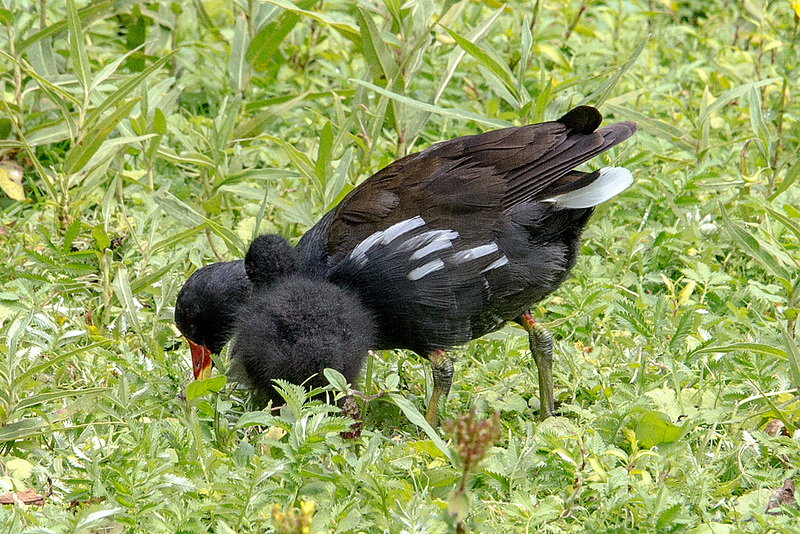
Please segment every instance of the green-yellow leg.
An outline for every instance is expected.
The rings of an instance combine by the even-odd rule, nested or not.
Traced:
[[[446,399],[451,387],[454,372],[452,358],[443,350],[436,350],[427,354],[427,357],[430,362],[431,366],[433,381],[433,388],[426,414],[426,419],[429,424],[435,428],[438,423],[438,405],[440,399]]]
[[[529,336],[529,344],[538,372],[540,395],[540,419],[543,420],[554,414],[554,390],[553,367],[553,341],[552,336],[544,326],[534,320],[528,311],[514,320],[526,330]]]

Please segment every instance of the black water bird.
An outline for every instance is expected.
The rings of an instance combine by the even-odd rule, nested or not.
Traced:
[[[454,367],[447,350],[502,327],[508,320],[518,323],[528,332],[530,348],[538,369],[542,418],[553,414],[552,336],[530,316],[530,306],[546,297],[562,283],[577,259],[580,235],[595,206],[620,193],[633,182],[629,170],[610,166],[593,172],[580,172],[574,168],[630,137],[637,129],[633,122],[621,122],[600,128],[601,115],[595,108],[580,106],[553,122],[492,131],[439,143],[392,163],[354,189],[301,238],[295,250],[276,236],[270,237],[276,249],[252,257],[246,269],[250,278],[262,277],[262,288],[280,287],[284,280],[302,280],[335,286],[356,297],[374,321],[375,333],[369,349],[407,348],[429,359],[433,369],[433,389],[426,417],[432,424],[436,422],[438,401],[449,393]],[[271,342],[292,343],[282,338],[285,328],[310,324],[301,320],[293,325],[272,325],[261,342],[248,340],[246,351],[234,347],[233,356],[245,360],[269,358]],[[332,313],[320,299],[320,313]],[[257,377],[262,385],[274,377]],[[327,320],[312,314],[307,321]],[[269,298],[264,296],[264,308],[270,308]]]

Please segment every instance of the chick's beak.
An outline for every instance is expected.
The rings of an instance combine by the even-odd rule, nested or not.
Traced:
[[[203,345],[199,345],[187,339],[189,343],[191,352],[194,376],[196,380],[204,380],[210,378],[211,374],[212,366],[211,351]]]

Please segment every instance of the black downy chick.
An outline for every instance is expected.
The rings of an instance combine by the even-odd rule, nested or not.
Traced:
[[[280,379],[311,388],[323,387],[328,382],[323,375],[324,368],[331,368],[340,372],[350,383],[354,383],[369,349],[374,344],[375,326],[371,313],[366,310],[351,291],[322,280],[316,280],[300,275],[295,250],[280,236],[266,235],[258,238],[251,244],[245,260],[246,270],[254,286],[250,300],[240,308],[232,354],[236,362],[242,366],[248,384],[259,392],[261,396],[275,404],[283,403],[275,388],[274,379]]]

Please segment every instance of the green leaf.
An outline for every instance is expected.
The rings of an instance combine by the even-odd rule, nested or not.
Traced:
[[[347,183],[348,173],[354,158],[355,149],[351,147],[346,150],[331,178],[326,184],[325,195],[325,211],[338,203]]]
[[[120,265],[117,270],[117,273],[113,283],[115,293],[124,313],[136,334],[144,341],[143,333],[138,314],[138,308],[135,302],[132,290],[131,290],[129,277],[127,267]]]
[[[639,44],[623,65],[619,67],[611,77],[607,80],[594,92],[582,100],[579,104],[592,104],[596,107],[600,107],[608,98],[616,85],[624,74],[631,68],[638,58],[648,41],[650,36],[649,35],[641,40]]]
[[[707,106],[702,114],[698,118],[698,123],[705,121],[711,114],[716,112],[729,103],[733,101],[741,98],[750,93],[751,89],[757,88],[774,83],[780,82],[781,78],[774,77],[747,83],[729,90],[720,95],[714,102]]]
[[[167,122],[163,112],[160,108],[155,108],[153,115],[153,121],[151,127],[152,131],[157,136],[151,139],[147,149],[146,156],[150,161],[157,155],[160,144],[167,130]]]
[[[681,316],[679,320],[674,334],[670,340],[669,347],[670,352],[674,354],[683,350],[686,339],[691,332],[695,314],[691,311],[686,311]]]
[[[763,119],[761,97],[760,93],[755,87],[751,87],[749,102],[751,125],[758,147],[768,167],[770,163],[771,150],[770,133]]]
[[[293,166],[298,170],[305,179],[307,183],[312,184],[317,192],[322,192],[322,182],[318,177],[314,165],[308,155],[303,153],[287,142],[281,140],[281,144],[291,161]]]
[[[52,24],[16,44],[16,50],[17,54],[23,54],[25,50],[33,44],[54,36],[62,32],[67,29],[68,21],[63,19],[62,21]],[[98,2],[92,2],[88,5],[77,12],[79,21],[85,21],[92,18],[96,15],[110,7],[114,4],[115,0],[103,0]]]
[[[635,433],[637,441],[645,448],[649,448],[666,443],[670,443],[678,439],[682,433],[682,428],[672,423],[667,415],[661,411],[653,410],[643,414],[636,427]]]
[[[720,204],[720,208],[724,226],[733,240],[742,249],[744,253],[750,256],[757,261],[769,272],[780,279],[787,286],[792,278],[790,274],[777,258],[768,253],[761,245],[759,240],[731,220],[728,215],[722,204]]]
[[[135,105],[139,102],[140,98],[137,97],[122,104],[113,112],[106,117],[93,128],[87,132],[83,139],[72,150],[66,160],[64,166],[64,172],[69,175],[74,174],[82,170],[92,157],[100,148],[107,138],[123,118],[127,118]]]
[[[14,407],[14,412],[21,412],[28,408],[47,402],[55,401],[66,398],[71,398],[99,393],[107,391],[107,388],[95,387],[96,388],[74,389],[60,390],[43,393],[26,397],[18,402]]]
[[[237,421],[234,428],[236,429],[240,429],[252,426],[270,426],[275,418],[272,414],[261,411],[255,412],[245,412]]]
[[[149,67],[145,69],[135,76],[126,78],[116,91],[109,96],[98,106],[88,113],[86,120],[87,127],[103,120],[105,112],[113,108],[117,108],[122,105],[123,99],[132,91],[141,85],[151,74],[160,70],[172,57],[175,52],[170,52],[163,56]]]
[[[783,344],[786,349],[786,354],[788,358],[791,379],[795,388],[800,389],[800,347],[798,347],[796,339],[791,337],[783,324],[781,327],[782,331]]]
[[[398,408],[402,411],[409,421],[421,429],[436,446],[450,461],[454,465],[458,464],[450,449],[435,430],[430,425],[425,418],[413,405],[410,401],[401,395],[389,392],[388,396]]]
[[[274,57],[283,41],[301,18],[298,13],[290,12],[285,12],[280,19],[264,26],[253,38],[247,47],[245,58],[248,63],[254,68],[259,69],[264,68],[270,61],[274,61]],[[310,9],[318,0],[302,0],[295,5],[301,10]]]
[[[490,119],[477,114],[466,111],[455,109],[448,109],[426,103],[395,93],[362,80],[356,79],[351,79],[350,81],[368,88],[373,91],[399,102],[423,111],[427,111],[451,119],[472,121],[496,128],[502,128],[513,126],[513,124],[504,120],[494,119]]]
[[[189,151],[183,152],[180,154],[175,153],[170,147],[160,145],[157,151],[157,155],[169,162],[177,165],[186,164],[193,165],[210,169],[214,169],[215,165],[212,159],[200,153]]]
[[[225,97],[223,104],[215,123],[214,139],[216,152],[222,153],[230,141],[232,132],[237,119],[241,103],[241,95],[237,95],[229,99]]]
[[[43,433],[43,430],[49,428],[49,423],[40,417],[34,417],[30,418],[26,418],[16,422],[6,424],[0,428],[0,443],[29,439]]]
[[[385,43],[370,14],[359,6],[358,9],[358,17],[365,56],[367,60],[367,64],[371,66],[379,65],[382,73],[388,81],[397,79],[398,68],[393,55]],[[373,77],[378,79],[377,73],[373,72]]]
[[[795,182],[800,175],[800,148],[789,161],[794,160],[794,163],[790,166],[776,191],[770,196],[770,201],[779,195],[788,190]]]
[[[69,33],[70,57],[75,74],[82,86],[86,95],[91,85],[91,73],[85,48],[85,37],[82,29],[80,20],[74,0],[67,0],[66,4],[67,18]]]
[[[725,353],[738,351],[753,352],[785,359],[787,356],[785,351],[769,345],[758,343],[740,342],[726,345],[722,345],[707,347],[693,351],[691,355],[702,354]]]
[[[449,55],[447,66],[439,81],[437,88],[430,103],[435,105],[442,95],[447,85],[451,79],[459,63],[466,53],[463,48],[458,47]],[[471,43],[476,44],[482,40],[488,33],[491,27],[504,11],[505,6],[500,6],[478,26],[477,26],[467,34],[465,38]]]
[[[330,121],[327,121],[321,130],[318,152],[315,167],[315,172],[321,183],[326,183],[326,177],[330,174],[332,158],[333,130]]]
[[[331,368],[325,368],[323,371],[323,375],[334,388],[339,391],[346,391],[348,384],[347,380],[340,372],[335,369]]]
[[[340,33],[356,45],[360,45],[360,34],[357,28],[349,24],[337,21],[330,17],[321,13],[308,11],[293,4],[286,0],[265,0],[269,3],[280,7],[288,11],[308,17],[321,23],[329,26]]]
[[[504,84],[515,100],[519,101],[519,96],[517,93],[517,80],[505,62],[500,59],[498,54],[487,45],[485,49],[471,42],[450,29],[444,28],[457,43],[470,55],[495,75]]]
[[[102,224],[99,224],[94,227],[92,231],[92,235],[95,240],[96,245],[98,250],[102,251],[110,247],[111,243],[110,239],[107,234]]]
[[[236,21],[233,40],[231,46],[230,58],[228,67],[230,75],[232,88],[237,92],[243,92],[247,87],[249,76],[249,68],[246,59],[250,42],[249,37],[247,19],[243,16],[239,16]]]
[[[671,142],[681,149],[694,153],[696,149],[695,141],[685,132],[677,127],[646,115],[638,111],[628,108],[612,104],[606,103],[603,108],[613,113],[617,117],[635,121],[639,128],[653,135],[667,140]]]
[[[103,343],[93,343],[88,345],[79,347],[62,353],[29,368],[24,372],[20,374],[16,377],[14,390],[19,385],[30,379],[39,375],[46,370],[56,366],[67,360],[71,359],[82,353],[90,351],[104,345]]]
[[[0,140],[4,140],[8,139],[10,135],[13,128],[13,125],[10,119],[6,117],[0,117]]]
[[[62,245],[60,249],[62,253],[68,253],[70,250],[76,237],[78,236],[80,231],[82,227],[82,222],[80,218],[75,218],[70,224],[67,228],[64,234],[64,240]]]
[[[155,201],[169,214],[187,226],[197,226],[205,223],[211,230],[215,234],[222,238],[229,250],[234,256],[243,257],[246,251],[246,248],[236,233],[207,218],[200,214],[188,205],[170,193],[158,191],[160,193],[154,196]]]
[[[187,385],[186,390],[186,398],[188,402],[192,402],[194,400],[210,393],[214,393],[220,391],[225,386],[227,379],[223,373],[208,379],[194,381]]]

